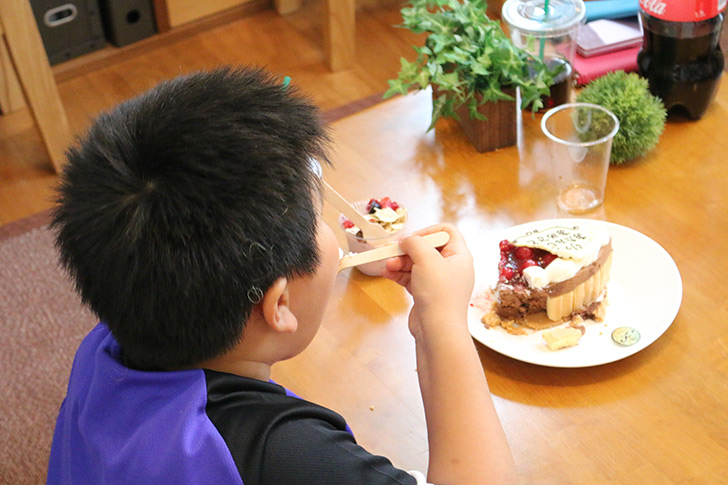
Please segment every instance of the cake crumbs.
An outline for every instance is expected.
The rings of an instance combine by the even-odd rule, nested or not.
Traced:
[[[553,351],[559,350],[565,348],[572,347],[578,344],[583,334],[583,327],[574,327],[570,326],[568,327],[551,329],[543,333],[543,337],[549,349]]]
[[[574,327],[578,327],[584,322],[584,318],[579,314],[577,314],[571,319],[570,326]]]
[[[544,315],[538,314],[530,315],[518,320],[502,318],[495,311],[495,304],[494,289],[490,288],[480,297],[475,305],[485,311],[481,321],[488,330],[499,326],[512,335],[528,335],[536,331],[550,329],[567,322],[569,327],[579,329],[583,337],[586,331],[584,324],[588,319],[598,322],[603,322],[606,314],[606,307],[608,303],[606,295],[600,300],[591,305],[586,309],[567,318],[557,321],[551,321]]]

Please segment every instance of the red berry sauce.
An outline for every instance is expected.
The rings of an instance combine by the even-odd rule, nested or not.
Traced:
[[[500,281],[510,283],[523,283],[523,270],[528,267],[533,266],[547,267],[553,260],[557,258],[554,254],[538,248],[518,247],[515,246],[507,240],[504,240],[499,243],[500,253],[500,260],[498,265]]]

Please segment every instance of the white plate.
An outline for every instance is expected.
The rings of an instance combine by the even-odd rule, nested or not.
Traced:
[[[488,288],[494,286],[497,279],[497,265],[499,257],[498,243],[503,239],[512,239],[537,224],[542,226],[545,222],[554,224],[603,223],[611,236],[614,253],[610,279],[607,288],[609,301],[604,322],[586,321],[586,332],[577,346],[554,351],[547,349],[540,330],[529,335],[512,335],[499,327],[488,329],[480,322],[485,311],[472,304],[469,309],[468,322],[471,335],[484,345],[502,354],[521,361],[544,366],[567,368],[588,367],[616,361],[634,354],[645,348],[661,336],[671,324],[677,315],[682,300],[682,283],[679,271],[671,256],[656,242],[638,231],[612,223],[600,221],[573,219],[556,219],[548,221],[538,221],[513,227],[500,232],[484,245],[480,246],[482,254],[474,254],[476,262],[476,285],[473,301]],[[623,326],[634,327],[641,335],[640,341],[631,346],[620,346],[611,339],[612,330]]]

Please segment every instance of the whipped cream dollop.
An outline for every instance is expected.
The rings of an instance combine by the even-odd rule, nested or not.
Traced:
[[[522,273],[529,285],[535,288],[542,288],[550,284],[564,281],[572,277],[582,268],[591,264],[597,260],[601,248],[611,240],[609,234],[602,224],[580,224],[572,226],[554,226],[532,230],[510,242],[516,246],[542,249],[558,256],[545,268],[534,266],[525,268]]]
[[[380,225],[389,233],[395,233],[403,229],[406,222],[407,212],[403,206],[400,206],[395,210],[389,207],[383,208],[375,208],[373,213],[365,214],[369,221]],[[359,234],[360,228],[355,225],[345,229],[348,232],[355,235]]]

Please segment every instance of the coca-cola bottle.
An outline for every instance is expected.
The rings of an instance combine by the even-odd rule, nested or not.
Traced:
[[[724,65],[724,58],[719,43],[723,16],[722,12],[726,5],[726,0],[639,0],[641,20],[644,34],[643,45],[638,57],[639,73],[648,80],[651,92],[661,98],[669,112],[678,111],[692,119],[700,119],[717,92],[718,84]]]

